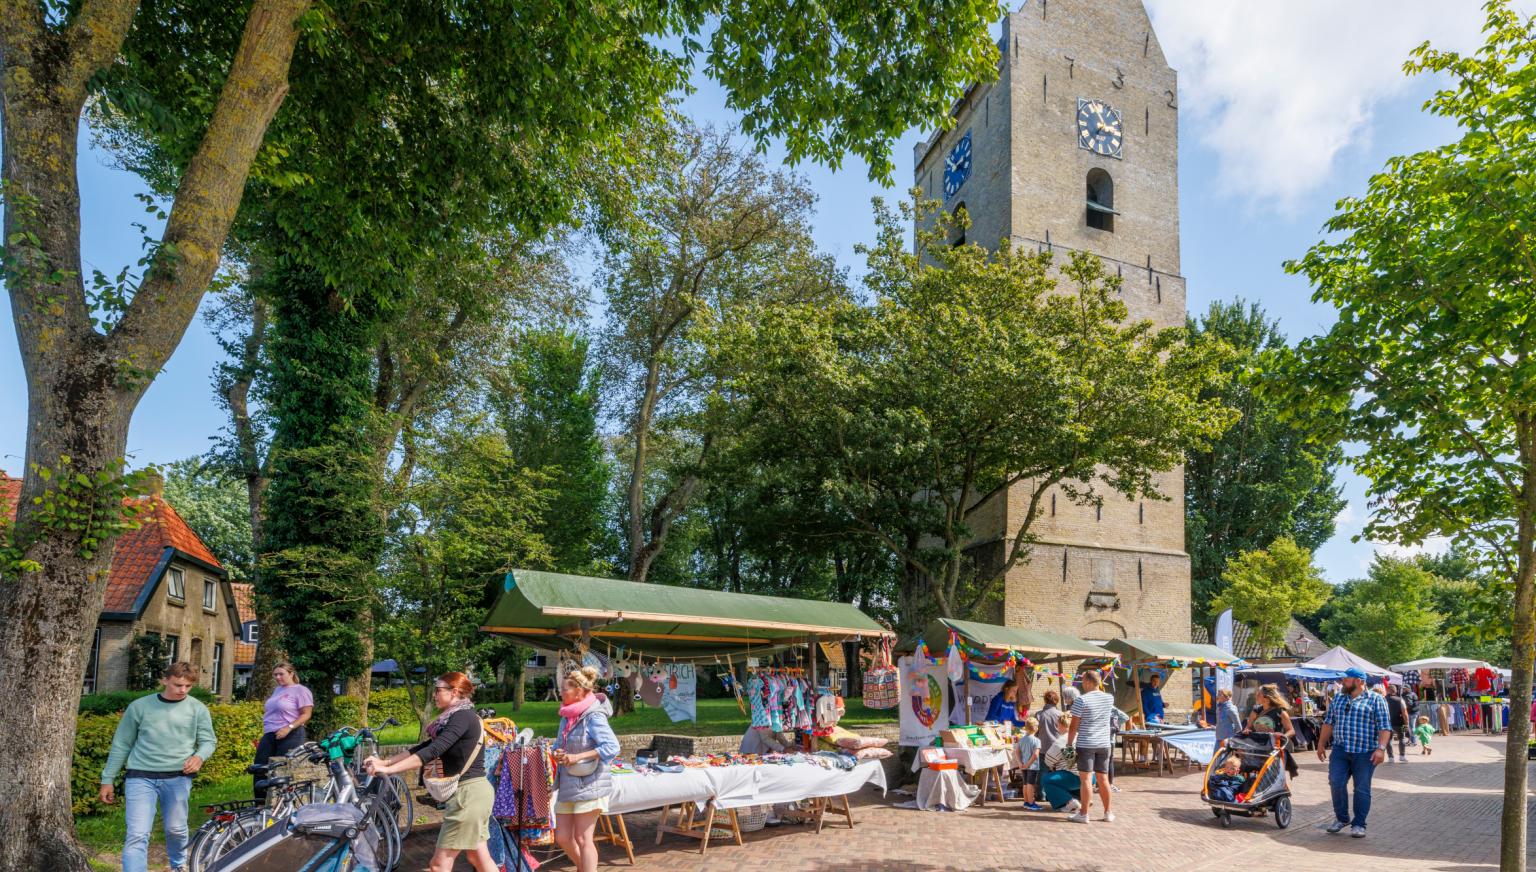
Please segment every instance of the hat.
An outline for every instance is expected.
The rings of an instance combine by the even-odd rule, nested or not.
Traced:
[[[1363,670],[1356,667],[1351,667],[1344,671],[1344,677],[1352,678],[1362,680],[1367,679],[1367,675]]]

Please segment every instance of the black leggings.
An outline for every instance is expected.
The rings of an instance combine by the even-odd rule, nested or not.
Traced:
[[[292,730],[284,739],[278,739],[275,732],[268,732],[263,734],[257,746],[254,760],[255,764],[266,764],[273,756],[283,756],[303,744],[306,740],[306,731],[302,725]],[[259,800],[265,800],[266,789],[254,789],[254,797]]]

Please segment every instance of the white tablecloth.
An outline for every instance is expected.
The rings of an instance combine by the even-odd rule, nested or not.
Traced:
[[[980,794],[980,789],[967,783],[959,777],[957,770],[934,770],[924,768],[920,776],[914,803],[920,810],[939,811],[943,810],[963,811],[975,802]]]
[[[638,773],[613,776],[614,790],[609,803],[609,814],[622,814],[689,802],[702,806],[713,798],[719,808],[738,808],[756,805],[792,802],[809,798],[839,796],[854,792],[867,784],[874,784],[884,791],[888,785],[880,761],[864,761],[850,771],[823,768],[807,764],[714,767],[685,770],[677,773]]]

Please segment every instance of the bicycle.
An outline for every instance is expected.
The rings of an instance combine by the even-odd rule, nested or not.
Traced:
[[[376,752],[378,742],[371,728],[343,727],[319,742],[307,742],[283,757],[274,757],[266,764],[253,764],[246,768],[268,792],[268,801],[242,800],[204,807],[209,816],[189,843],[189,872],[201,872],[212,869],[220,858],[249,838],[292,815],[299,806],[317,802],[354,804],[389,820],[390,826],[381,828],[390,847],[391,866],[398,861],[400,847],[413,822],[414,804],[403,778],[376,779],[360,771],[361,761],[366,755],[357,754],[359,746]],[[273,776],[275,772],[299,759],[326,764],[330,777],[323,787],[314,782],[293,782],[291,777]],[[398,720],[389,717],[382,726],[398,726]],[[360,782],[367,793],[366,803],[358,788]]]

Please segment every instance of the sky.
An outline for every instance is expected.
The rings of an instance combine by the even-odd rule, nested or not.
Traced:
[[[1333,322],[1332,309],[1312,303],[1306,281],[1286,274],[1281,265],[1315,243],[1338,198],[1359,192],[1389,157],[1439,145],[1456,137],[1454,127],[1421,111],[1436,81],[1405,77],[1401,68],[1411,49],[1428,38],[1439,48],[1468,51],[1480,44],[1481,0],[1248,0],[1148,0],[1155,31],[1180,80],[1181,142],[1179,173],[1183,264],[1190,312],[1203,312],[1212,301],[1239,297],[1259,302],[1292,341],[1325,330]],[[142,401],[131,425],[127,449],[133,464],[165,463],[204,452],[224,424],[209,381],[222,352],[199,317]],[[929,131],[912,129],[892,147],[896,166],[890,188],[869,180],[867,165],[850,158],[838,170],[812,165],[797,166],[820,196],[813,230],[821,247],[858,274],[857,244],[874,241],[871,197],[898,200],[912,183],[912,149]],[[84,268],[113,274],[140,258],[141,233],[131,224],[146,220],[138,178],[112,167],[110,156],[94,150],[83,133],[79,164]],[[1402,554],[1403,549],[1354,540],[1367,518],[1363,482],[1346,470],[1339,475],[1348,504],[1338,519],[1338,532],[1315,556],[1326,577],[1335,583],[1363,576],[1376,550]],[[13,328],[0,330],[0,469],[20,472],[25,446],[26,386]],[[719,89],[701,75],[682,108],[697,121],[728,127],[734,120]],[[8,298],[0,295],[0,323],[12,324]],[[1536,0],[1517,0],[1522,12],[1536,12]],[[768,160],[782,161],[782,152],[770,147]]]

